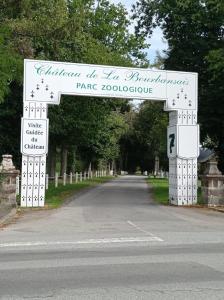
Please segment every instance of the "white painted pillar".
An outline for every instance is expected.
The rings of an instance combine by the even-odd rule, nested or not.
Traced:
[[[73,182],[73,174],[74,173],[70,172],[70,184],[74,183]]]
[[[45,194],[45,186],[46,164],[46,154],[39,156],[34,156],[22,155],[22,161],[21,184],[21,207],[39,207],[44,206]],[[45,103],[32,102],[24,101],[23,106],[23,116],[25,119],[36,120],[34,119],[41,120],[47,120],[47,104]]]
[[[193,110],[180,110],[175,112],[171,112],[169,115],[168,140],[168,148],[167,150],[169,158],[169,198],[170,204],[177,205],[193,205],[197,203],[197,161],[198,151],[196,151],[199,141],[197,121],[197,113]],[[184,148],[188,148],[186,152]]]

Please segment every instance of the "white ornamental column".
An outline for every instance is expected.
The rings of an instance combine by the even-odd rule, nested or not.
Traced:
[[[197,124],[197,113],[193,110],[178,110],[180,111],[170,112],[169,115],[168,140],[168,145],[167,149],[169,160],[169,198],[170,204],[177,205],[192,205],[197,203],[197,158],[198,154],[199,132],[199,128]]]
[[[169,159],[169,198],[170,204],[177,205],[191,205],[197,203],[197,158],[199,154],[199,127],[197,124],[197,107],[198,101],[197,97],[198,85],[198,78],[197,73],[187,73],[183,72],[179,74],[179,79],[182,81],[175,81],[175,73],[173,72],[167,71],[167,82],[177,82],[175,86],[171,84],[167,86],[167,99],[164,110],[169,111],[169,124],[167,134],[167,152]]]
[[[45,187],[46,165],[46,153],[42,154],[38,154],[38,150],[43,152],[47,152],[48,126],[43,126],[44,123],[48,124],[47,115],[47,103],[29,102],[24,102],[22,127],[21,138],[22,143],[21,147],[22,153],[26,152],[31,154],[23,154],[22,157],[21,188],[21,207],[39,207],[44,206],[45,194]],[[41,145],[45,149],[36,149],[31,147],[41,147]],[[42,141],[42,135],[46,136],[45,137],[45,142]],[[36,125],[40,127],[32,127]],[[35,149],[37,152],[35,155]],[[39,137],[38,132],[40,135]]]
[[[44,74],[38,74],[37,69],[39,66],[39,62],[37,61],[31,63],[29,60],[24,60],[24,82],[23,105],[23,114],[21,130],[21,142],[22,162],[21,185],[21,207],[43,207],[45,202],[46,166],[46,156],[48,152],[48,125],[47,112],[48,104],[58,105],[60,101],[60,94],[54,90],[57,90],[58,86],[52,82],[49,78],[45,78]]]

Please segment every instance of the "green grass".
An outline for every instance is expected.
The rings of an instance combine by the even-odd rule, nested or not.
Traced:
[[[153,198],[155,201],[156,202],[160,204],[167,205],[169,204],[168,193],[169,195],[168,179],[150,178],[146,180],[152,187]]]
[[[148,178],[147,181],[152,187],[153,198],[155,201],[156,202],[163,205],[168,205],[169,203],[168,194],[169,196],[169,190],[168,179],[152,178]],[[199,187],[198,190],[198,205],[202,205],[203,203],[201,195],[201,187]]]
[[[67,183],[64,187],[61,181],[59,184],[57,188],[55,188],[54,182],[50,183],[49,182],[49,187],[47,191],[46,189],[45,204],[44,209],[52,209],[60,207],[64,202],[65,200],[80,191],[86,188],[93,187],[106,182],[114,178],[113,176],[106,176],[108,177],[95,178],[76,183],[71,184]],[[19,206],[20,196],[17,196],[17,201]],[[23,208],[24,211],[28,208]]]
[[[205,205],[205,203],[202,198],[202,194],[201,187],[198,187],[197,199],[198,205]]]

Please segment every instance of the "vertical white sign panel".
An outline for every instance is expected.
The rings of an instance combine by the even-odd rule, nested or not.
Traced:
[[[178,136],[177,153],[178,157],[185,158],[195,158],[199,156],[199,126],[197,125],[179,125],[178,127],[177,125]]]
[[[21,139],[21,150],[22,154],[26,155],[35,156],[39,156],[43,155],[47,153],[48,145],[48,119],[44,120],[45,119],[28,119],[22,118]]]

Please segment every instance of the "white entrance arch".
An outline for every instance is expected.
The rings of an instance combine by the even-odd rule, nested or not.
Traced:
[[[21,207],[35,207],[44,206],[45,196],[46,157],[48,150],[48,127],[47,110],[48,104],[59,104],[62,94],[71,95],[92,96],[112,98],[123,98],[165,101],[164,110],[169,112],[169,124],[167,134],[168,143],[167,152],[169,159],[169,199],[171,204],[178,205],[191,205],[197,203],[197,158],[199,154],[199,127],[197,123],[197,73],[131,68],[82,64],[33,60],[24,60],[24,77],[23,110],[21,137],[22,167],[21,179]]]

